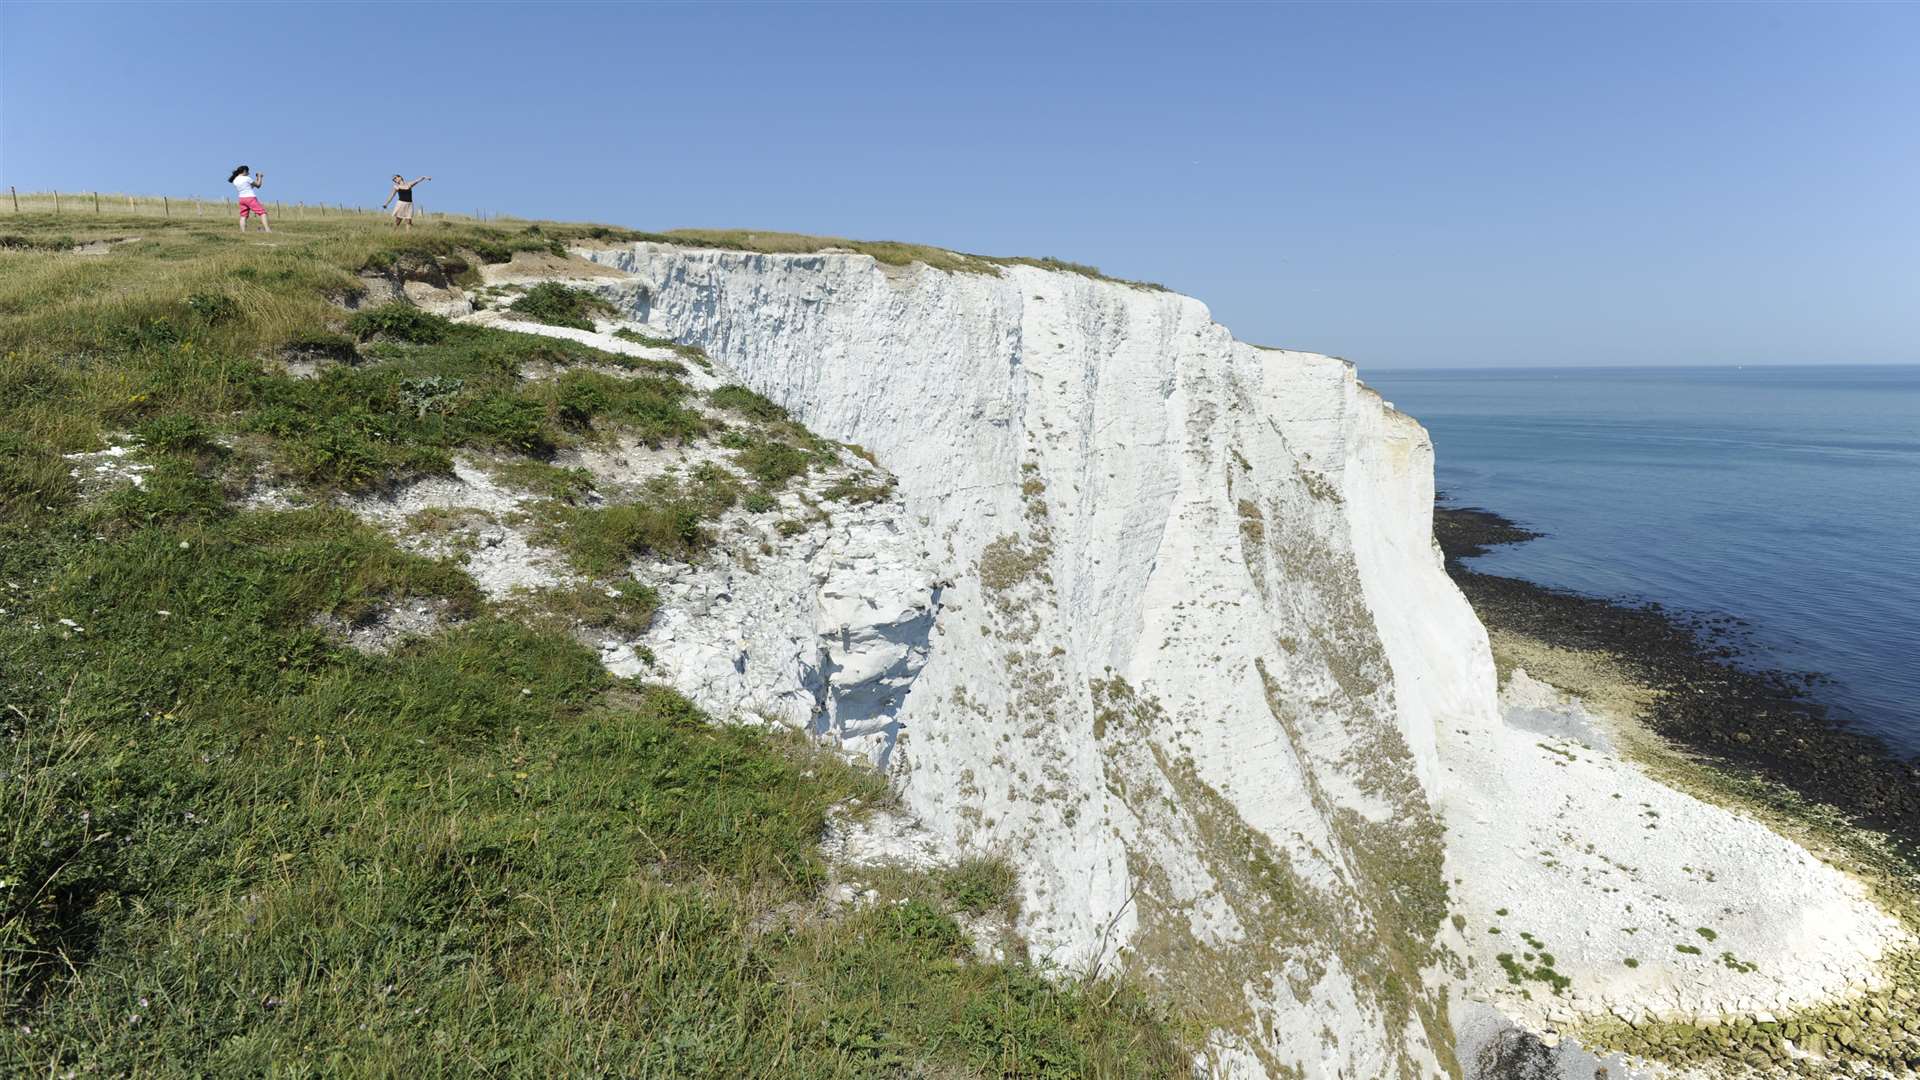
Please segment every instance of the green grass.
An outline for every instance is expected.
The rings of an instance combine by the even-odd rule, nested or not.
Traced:
[[[709,517],[700,505],[676,492],[656,490],[653,497],[640,502],[593,508],[555,508],[546,524],[542,539],[561,548],[581,572],[600,577],[623,577],[631,560],[643,555],[694,561],[711,546],[712,536],[702,523]]]
[[[937,879],[943,896],[957,911],[977,915],[996,910],[1009,913],[1015,908],[1018,883],[1017,874],[1005,860],[990,858],[976,858],[957,865],[939,874]]]
[[[659,595],[653,587],[631,581],[622,581],[617,587],[588,584],[567,588],[546,588],[529,594],[516,613],[524,620],[538,626],[556,619],[563,628],[581,627],[610,630],[630,638],[639,636],[647,630],[659,605]]]
[[[32,251],[65,252],[75,246],[75,241],[68,235],[27,236],[9,233],[0,233],[0,251]]]
[[[619,360],[566,342],[443,323],[407,309],[339,310],[362,268],[551,248],[574,227],[491,229],[440,223],[397,238],[366,219],[278,220],[274,234],[239,236],[228,221],[18,216],[7,230],[32,241],[0,248],[0,729],[0,1074],[14,1075],[533,1075],[1159,1077],[1183,1070],[1180,1018],[1125,984],[1048,981],[1033,966],[974,961],[954,916],[1010,906],[1012,874],[993,863],[890,878],[882,903],[828,916],[816,842],[831,805],[887,798],[875,775],[777,733],[716,725],[672,690],[612,679],[573,634],[578,625],[638,632],[659,600],[630,582],[614,597],[596,585],[490,604],[458,565],[408,553],[324,497],[444,469],[454,452],[477,452],[509,482],[548,497],[541,510],[578,563],[612,578],[637,549],[697,558],[701,523],[743,495],[741,483],[712,468],[608,507],[585,508],[588,480],[541,455],[611,434],[666,441],[712,434],[669,371],[618,380],[597,369]],[[433,603],[450,625],[379,657],[350,650],[326,629],[408,603]],[[129,436],[145,482],[83,497],[63,456]],[[766,477],[789,472],[816,444],[791,420],[742,417],[740,454],[768,445]],[[263,469],[320,500],[318,509],[246,510],[236,496]],[[317,354],[340,361],[309,381],[278,374],[280,356]],[[90,259],[64,249],[98,234],[144,238]],[[522,377],[529,366],[565,369],[544,382]]]
[[[357,313],[347,321],[347,328],[356,339],[363,342],[377,337],[416,344],[433,344],[444,340],[453,330],[453,324],[443,317],[424,312],[408,304],[391,303],[380,307]]]
[[[760,394],[746,387],[737,385],[724,385],[709,391],[708,400],[717,407],[737,413],[750,419],[762,421],[781,421],[789,418],[786,410]]]
[[[745,428],[727,432],[719,441],[734,451],[733,460],[740,469],[758,481],[763,493],[777,492],[791,480],[808,472],[813,466],[834,461],[837,456],[835,445],[813,435],[790,417],[785,409],[745,386],[724,385],[707,393],[710,404],[745,419]]]
[[[453,449],[472,448],[545,456],[606,426],[618,427],[652,446],[704,433],[708,423],[682,402],[688,391],[676,378],[649,375],[625,379],[589,370],[569,370],[553,380],[529,381],[520,374],[526,365],[591,365],[613,357],[570,342],[479,328],[384,318],[387,311],[420,314],[395,305],[354,316],[381,318],[383,325],[407,327],[365,350],[378,364],[330,367],[309,381],[249,374],[240,400],[251,408],[239,425],[243,430],[273,436],[283,471],[302,482],[346,491],[382,487],[419,475],[447,471]]]
[[[816,455],[806,450],[778,440],[754,439],[736,451],[734,461],[747,473],[759,481],[765,490],[778,490],[790,480],[806,473],[817,460]]]
[[[594,315],[612,316],[617,312],[612,304],[588,290],[566,286],[553,282],[544,282],[534,286],[509,305],[510,310],[546,324],[590,331],[595,329]]]
[[[575,467],[561,467],[542,460],[523,457],[504,457],[490,463],[489,468],[495,478],[504,485],[548,499],[575,505],[584,501],[593,488],[593,477],[587,470]]]

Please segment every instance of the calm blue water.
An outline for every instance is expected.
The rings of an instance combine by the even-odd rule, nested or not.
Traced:
[[[1364,380],[1428,427],[1437,449],[1437,484],[1453,503],[1485,507],[1549,535],[1475,559],[1475,568],[1602,596],[1643,599],[1704,613],[1731,614],[1750,623],[1750,660],[1763,666],[1825,672],[1834,680],[1816,693],[1837,712],[1909,752],[1920,751],[1920,367],[1827,366],[1663,369],[1531,369],[1363,372]]]

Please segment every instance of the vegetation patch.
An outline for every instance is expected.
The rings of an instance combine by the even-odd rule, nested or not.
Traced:
[[[0,235],[0,251],[11,252],[70,252],[76,244],[71,235],[45,235],[31,236],[9,233]]]
[[[556,620],[564,628],[581,627],[608,630],[632,639],[641,636],[649,629],[660,602],[658,592],[649,585],[624,579],[616,585],[589,583],[568,587],[553,587],[526,592],[511,608],[528,621]]]
[[[358,350],[353,337],[328,330],[302,330],[294,333],[281,345],[279,352],[286,359],[327,360],[343,363],[352,363],[358,360]]]
[[[964,861],[937,874],[936,878],[942,895],[955,910],[972,916],[996,911],[1012,916],[1018,882],[1017,872],[1003,858],[979,857]]]
[[[595,508],[553,508],[542,528],[542,540],[560,548],[581,572],[601,577],[624,577],[630,563],[642,554],[686,561],[695,560],[711,546],[712,534],[702,525],[708,516],[701,504],[677,492],[658,490],[642,501]]]
[[[525,364],[591,360],[604,355],[535,337],[458,325],[428,344],[372,346],[373,365],[327,368],[312,380],[252,374],[243,392],[242,430],[274,437],[274,456],[290,476],[306,484],[351,491],[364,490],[449,470],[453,449],[471,448],[545,457],[610,425],[649,445],[693,437],[707,430],[708,422],[683,403],[687,390],[679,381],[655,376],[623,378],[587,370],[569,370],[554,380],[528,381],[519,374]]]
[[[452,332],[453,324],[443,317],[426,312],[408,303],[395,302],[355,313],[348,321],[348,330],[360,341],[368,341],[377,337],[417,344],[432,344],[443,340]]]
[[[524,457],[504,457],[487,462],[487,467],[496,480],[506,486],[533,494],[544,499],[575,505],[582,503],[592,491],[594,483],[592,475],[584,468],[559,466],[543,460]]]
[[[704,349],[697,345],[677,343],[671,339],[649,335],[624,327],[612,330],[612,336],[644,346],[671,350],[704,369],[710,369],[712,364]]]
[[[717,407],[740,414],[750,419],[767,422],[788,420],[788,412],[762,395],[746,387],[738,385],[725,385],[710,391],[708,395],[709,401]]]
[[[543,282],[534,286],[507,306],[510,310],[546,324],[589,331],[595,330],[594,316],[599,315],[611,317],[618,311],[610,302],[588,290],[552,282]]]
[[[1563,993],[1571,984],[1571,980],[1557,972],[1553,966],[1553,959],[1550,954],[1541,955],[1537,964],[1525,962],[1535,959],[1534,954],[1525,954],[1524,960],[1516,960],[1512,953],[1502,952],[1496,958],[1506,975],[1508,982],[1517,986],[1523,986],[1530,981],[1544,984],[1557,996]]]
[[[846,476],[827,487],[822,493],[824,500],[848,502],[857,506],[885,501],[897,489],[897,478],[890,476],[872,479],[863,479],[852,476]]]
[[[979,575],[983,588],[991,592],[1005,592],[1036,576],[1043,576],[1043,569],[1051,552],[1050,547],[1024,541],[1016,536],[1008,535],[996,539],[983,548],[979,561]]]
[[[815,455],[803,449],[775,439],[750,439],[734,453],[734,462],[743,471],[758,480],[766,490],[777,490],[785,486],[788,481],[806,473],[816,461]]]

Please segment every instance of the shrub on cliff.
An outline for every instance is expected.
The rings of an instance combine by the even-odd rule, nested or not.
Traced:
[[[597,314],[612,316],[617,312],[611,303],[589,291],[552,282],[542,282],[509,304],[509,309],[546,324],[591,331],[595,329],[593,316]]]
[[[366,341],[378,337],[417,344],[431,344],[445,339],[453,326],[447,319],[421,310],[408,303],[394,302],[356,313],[348,322],[348,329],[359,341]]]

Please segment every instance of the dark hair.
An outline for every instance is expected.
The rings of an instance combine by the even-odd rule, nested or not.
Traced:
[[[235,178],[241,174],[249,171],[249,167],[243,164],[235,167],[228,178],[228,182],[232,182]]]

